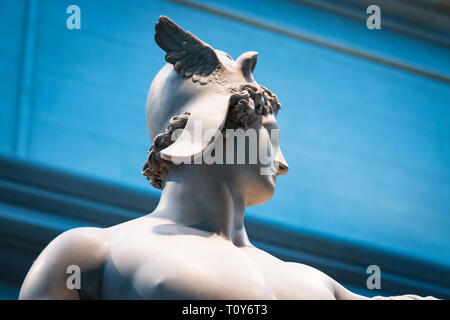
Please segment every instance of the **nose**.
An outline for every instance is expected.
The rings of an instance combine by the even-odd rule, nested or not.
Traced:
[[[287,174],[289,168],[287,164],[285,163],[281,163],[280,161],[279,166],[279,168],[277,174],[279,175],[283,175]]]
[[[288,173],[289,166],[288,165],[280,149],[279,148],[276,158],[277,163],[278,161],[278,170],[277,174],[280,175],[284,175]]]

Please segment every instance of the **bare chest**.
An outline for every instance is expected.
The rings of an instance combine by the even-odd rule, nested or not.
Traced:
[[[102,294],[104,299],[334,299],[332,292],[323,279],[309,269],[297,268],[255,248],[237,248],[229,243],[217,238],[210,239],[181,235],[180,236],[156,237],[134,236],[124,241],[113,243],[104,269]]]

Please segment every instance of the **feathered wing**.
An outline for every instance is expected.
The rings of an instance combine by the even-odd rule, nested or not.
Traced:
[[[155,42],[166,52],[165,59],[168,63],[174,65],[174,69],[182,76],[187,78],[192,77],[194,82],[199,81],[204,84],[214,79],[217,73],[222,66],[216,53],[213,48],[190,33],[184,30],[167,17],[161,16],[155,26]]]

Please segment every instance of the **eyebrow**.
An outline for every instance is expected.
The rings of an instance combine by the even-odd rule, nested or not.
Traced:
[[[263,126],[267,129],[271,130],[274,129],[279,129],[278,125],[277,125],[276,121],[270,121],[266,123],[263,123]]]

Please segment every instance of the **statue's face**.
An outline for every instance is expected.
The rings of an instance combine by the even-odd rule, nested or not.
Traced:
[[[276,179],[278,175],[286,174],[288,170],[288,166],[283,156],[279,142],[279,129],[274,114],[271,113],[261,117],[250,125],[246,132],[253,130],[257,138],[256,145],[251,145],[251,138],[245,145],[245,164],[238,163],[225,165],[226,174],[233,175],[238,185],[239,191],[243,194],[246,206],[254,206],[268,201],[274,195]],[[250,154],[256,152],[258,155],[256,164],[250,162]],[[235,141],[235,155],[242,151],[242,145]],[[263,156],[267,153],[267,157]]]

